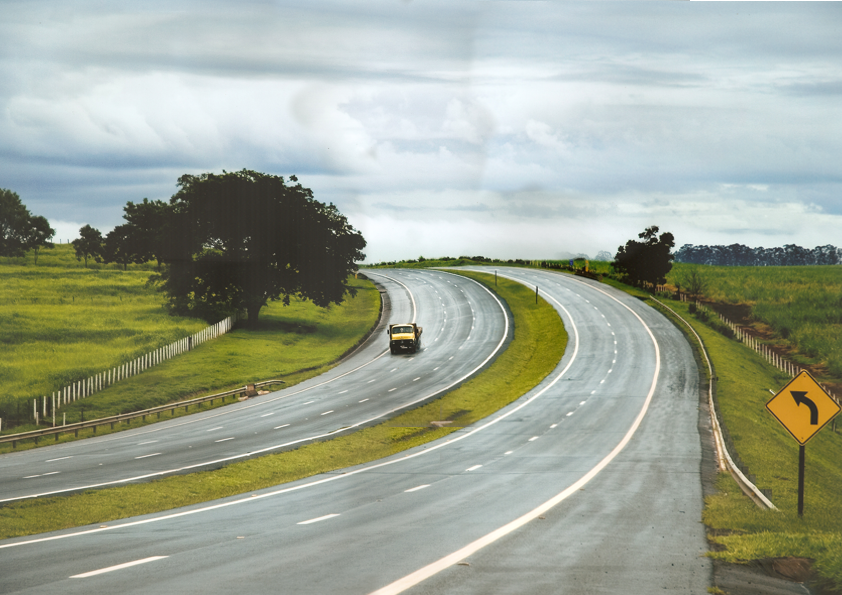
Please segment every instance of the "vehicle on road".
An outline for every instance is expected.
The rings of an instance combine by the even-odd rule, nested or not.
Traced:
[[[400,323],[398,324],[390,324],[387,333],[390,337],[390,350],[392,354],[407,351],[414,354],[419,349],[423,328],[414,323]]]

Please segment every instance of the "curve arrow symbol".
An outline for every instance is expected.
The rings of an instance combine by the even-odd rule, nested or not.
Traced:
[[[804,404],[810,409],[810,425],[818,425],[818,408],[812,400],[806,397],[807,391],[790,391],[797,406]]]

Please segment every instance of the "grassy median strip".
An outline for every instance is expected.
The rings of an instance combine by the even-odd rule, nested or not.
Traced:
[[[737,452],[760,488],[771,489],[771,500],[780,510],[764,511],[746,497],[728,473],[721,473],[717,480],[718,493],[707,498],[703,518],[709,529],[711,540],[721,547],[710,556],[737,563],[767,558],[800,557],[812,559],[820,576],[838,589],[842,587],[842,475],[839,463],[842,458],[842,437],[828,426],[818,433],[806,446],[805,507],[803,520],[797,514],[798,445],[764,407],[772,395],[769,390],[778,392],[790,379],[746,346],[715,331],[692,315],[686,303],[670,302],[669,306],[691,323],[703,340],[712,360],[717,378],[717,399],[722,418],[730,434]]]
[[[117,487],[68,496],[29,500],[0,507],[0,539],[111,521],[138,515],[162,511],[265,488],[378,459],[431,441],[453,432],[455,427],[436,428],[429,421],[451,421],[457,426],[473,423],[515,400],[537,384],[553,370],[562,357],[567,341],[567,335],[555,310],[541,298],[536,306],[533,290],[502,278],[494,288],[493,276],[466,272],[471,278],[480,279],[495,290],[508,304],[514,316],[514,338],[507,349],[481,374],[438,400],[398,416],[385,423],[330,440],[304,446],[295,450],[233,464],[219,470],[165,478],[145,484]]]

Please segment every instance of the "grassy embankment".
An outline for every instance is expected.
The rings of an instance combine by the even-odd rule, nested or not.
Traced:
[[[731,562],[744,562],[763,558],[802,557],[815,560],[815,568],[822,577],[837,588],[842,587],[842,476],[842,437],[826,427],[807,445],[804,518],[797,517],[798,445],[764,407],[771,396],[769,389],[777,392],[789,381],[787,377],[746,346],[719,333],[690,313],[687,303],[669,302],[669,306],[690,321],[703,340],[712,360],[717,378],[718,405],[737,452],[756,480],[758,487],[770,490],[778,511],[762,511],[743,494],[729,474],[721,473],[717,481],[718,494],[707,498],[704,516],[712,541],[722,549],[710,555]]]
[[[0,265],[0,337],[5,355],[0,363],[0,411],[22,409],[25,420],[31,415],[32,399],[51,392],[72,381],[112,367],[206,327],[206,321],[169,316],[162,307],[162,295],[145,285],[148,270],[100,270],[79,268],[74,257],[69,267],[42,267],[43,255],[38,266]],[[83,407],[86,420],[155,406],[252,382],[280,377],[290,385],[323,372],[326,366],[356,344],[377,321],[379,309],[379,292],[367,281],[351,279],[358,292],[357,297],[325,310],[295,299],[288,308],[273,302],[261,312],[262,329],[255,331],[241,328],[186,353],[59,410],[58,423],[65,412],[69,423],[80,420]],[[4,421],[4,433],[35,429],[33,422],[9,430]],[[32,440],[19,444],[17,449],[33,447]],[[12,445],[0,445],[0,453],[9,450]],[[60,441],[71,440],[73,434],[62,436]],[[144,423],[136,419],[129,428]],[[52,251],[58,254],[66,245]]]
[[[774,335],[775,343],[789,352],[789,358],[803,365],[819,366],[827,372],[823,381],[842,382],[842,266],[737,267],[706,266],[677,263],[668,277],[670,284],[680,280],[692,269],[697,269],[708,283],[703,298],[719,304],[743,305],[758,325],[766,324]]]
[[[468,425],[490,414],[521,396],[551,372],[563,355],[567,337],[560,319],[554,310],[542,299],[535,305],[533,291],[519,284],[501,279],[495,289],[513,311],[515,332],[509,347],[480,375],[436,401],[398,416],[388,422],[328,441],[307,445],[295,450],[230,465],[220,470],[166,478],[145,484],[124,486],[76,495],[25,501],[0,508],[0,539],[108,521],[170,509],[260,489],[381,458],[436,439],[455,431],[456,427],[435,428],[430,425],[431,421],[453,419],[456,426]],[[475,279],[486,279],[486,285],[493,286],[493,277],[472,273],[463,273]]]

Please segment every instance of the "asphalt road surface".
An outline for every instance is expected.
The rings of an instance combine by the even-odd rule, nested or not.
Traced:
[[[365,345],[330,372],[290,388],[214,410],[111,435],[0,456],[0,502],[154,479],[169,474],[218,467],[228,462],[296,447],[302,443],[373,423],[413,403],[426,400],[477,372],[489,359],[501,352],[511,335],[507,312],[499,300],[481,285],[463,277],[440,272],[394,270],[370,274],[388,293],[389,310]],[[415,354],[390,355],[385,328],[389,322],[417,322],[424,328],[421,350]]]
[[[156,515],[0,543],[0,592],[5,593],[375,593],[705,593],[712,576],[701,517],[700,440],[698,429],[698,373],[689,347],[681,334],[656,311],[609,287],[566,275],[518,269],[500,269],[500,273],[540,287],[540,293],[558,307],[571,338],[559,368],[524,397],[485,420],[441,440],[382,461],[233,498]]]

